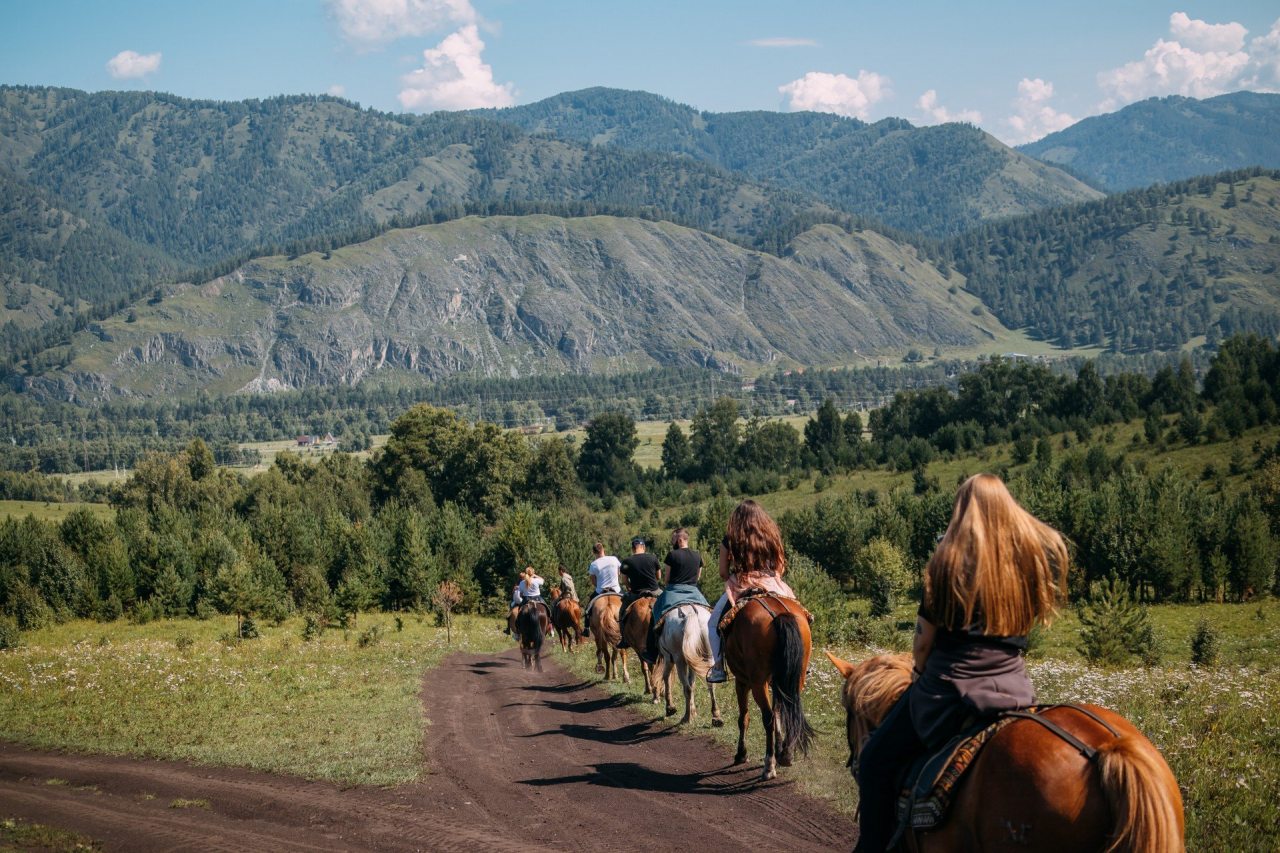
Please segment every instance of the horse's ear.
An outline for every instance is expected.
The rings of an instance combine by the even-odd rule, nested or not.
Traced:
[[[849,662],[835,656],[829,651],[824,652],[833,665],[846,681],[853,673],[855,669],[855,665]]]

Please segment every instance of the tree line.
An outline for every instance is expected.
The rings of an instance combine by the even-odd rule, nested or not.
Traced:
[[[664,440],[662,469],[644,471],[635,464],[636,423],[624,412],[596,416],[579,445],[555,436],[528,437],[445,409],[418,404],[393,422],[390,439],[368,462],[338,452],[313,463],[287,452],[268,471],[252,478],[219,466],[208,444],[196,438],[178,453],[152,454],[108,494],[114,515],[75,510],[61,523],[9,518],[0,523],[0,612],[24,629],[75,616],[143,619],[222,612],[277,618],[299,610],[322,619],[353,620],[362,609],[426,608],[444,581],[462,591],[461,609],[501,608],[515,569],[529,564],[547,573],[562,563],[581,572],[590,544],[598,538],[618,548],[637,530],[658,544],[674,526],[698,529],[697,543],[712,550],[736,497],[775,491],[823,464],[831,468],[894,464],[875,459],[918,422],[873,414],[870,439],[859,412],[841,412],[827,402],[799,429],[778,420],[740,419],[731,399],[717,400],[694,415],[689,434],[673,426]],[[1075,544],[1074,596],[1083,596],[1095,579],[1116,578],[1147,600],[1245,599],[1277,589],[1276,558],[1280,555],[1280,445],[1231,462],[1255,470],[1251,489],[1229,495],[1204,482],[1168,471],[1148,471],[1102,444],[1083,439],[1067,449],[1040,434],[1006,474],[1014,492],[1035,513],[1061,528]],[[1080,432],[1100,428],[1108,411],[1162,410],[1166,404],[1208,406],[1203,426],[1226,410],[1224,431],[1273,422],[1280,410],[1280,352],[1269,340],[1248,337],[1226,342],[1197,392],[1186,370],[1100,382],[1089,364],[1070,380],[1018,363],[993,362],[961,378],[953,411],[972,417],[979,410],[989,419],[975,422],[985,437],[1021,429],[1049,430],[1060,417]],[[808,560],[804,576],[815,596],[857,593],[880,602],[883,610],[915,585],[937,533],[946,526],[951,490],[918,472],[912,488],[823,499],[814,508],[786,513],[781,521],[791,553]],[[56,496],[57,482],[42,484],[35,475],[7,475],[4,487],[29,499]],[[1155,443],[1189,441],[1180,422],[1160,417]],[[948,425],[911,437],[939,451],[932,442]]]

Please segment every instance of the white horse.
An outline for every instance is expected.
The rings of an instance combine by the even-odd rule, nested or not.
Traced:
[[[693,694],[694,681],[704,679],[712,664],[708,632],[710,609],[705,606],[689,603],[676,606],[667,612],[659,640],[659,648],[664,666],[662,679],[667,717],[677,712],[671,700],[671,674],[674,667],[684,690],[686,709],[680,724],[688,723],[696,715]],[[724,725],[716,701],[714,686],[708,683],[712,712],[712,725],[718,727]]]

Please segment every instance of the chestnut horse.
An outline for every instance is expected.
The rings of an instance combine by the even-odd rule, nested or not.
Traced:
[[[561,590],[557,588],[551,592],[551,618],[563,651],[573,651],[582,643],[581,628],[581,609],[577,601],[561,596]]]
[[[694,695],[696,682],[706,676],[713,663],[708,637],[709,607],[694,603],[685,603],[668,610],[663,620],[659,640],[659,648],[663,663],[662,683],[666,715],[671,716],[677,711],[671,700],[671,677],[673,669],[677,673],[685,698],[685,712],[679,724],[689,723],[696,714]],[[712,725],[718,727],[723,725],[716,699],[714,684],[708,684],[712,714]]]
[[[626,669],[626,652],[616,647],[621,638],[621,629],[618,618],[621,606],[621,595],[614,593],[605,593],[596,597],[590,607],[590,631],[596,645],[597,657],[596,672],[603,672],[606,680],[613,680],[617,674],[617,666],[620,658],[624,683],[629,683],[629,676]]]
[[[934,829],[907,834],[904,847],[913,851],[1063,851],[1094,850],[1169,853],[1183,850],[1184,814],[1177,782],[1159,750],[1127,720],[1111,711],[1091,705],[1054,707],[1042,713],[1045,718],[1096,751],[1092,759],[1039,723],[1022,718],[1009,723],[986,744],[961,779],[945,820]],[[863,742],[911,682],[910,655],[879,655],[855,665],[826,653],[845,681],[841,697],[846,713],[851,766],[855,766]]]
[[[804,716],[801,694],[804,687],[811,648],[808,614],[797,600],[771,594],[754,596],[737,613],[723,642],[724,661],[735,679],[739,713],[739,740],[734,765],[745,762],[747,755],[745,740],[748,712],[748,691],[752,694],[760,711],[766,736],[765,759],[761,780],[775,779],[777,765],[790,766],[796,749],[806,754],[814,732]]]
[[[524,668],[535,667],[537,671],[542,672],[540,656],[546,635],[550,628],[546,607],[536,602],[527,601],[519,607],[516,619],[516,631],[521,649]]]
[[[622,637],[630,648],[642,651],[646,647],[648,634],[652,620],[652,611],[656,598],[647,596],[635,599],[627,609],[622,623]],[[659,702],[657,683],[657,667],[648,665],[637,652],[637,658],[640,662],[642,678],[645,684],[644,693],[650,695],[654,704]],[[623,659],[623,668],[625,674],[627,664]]]

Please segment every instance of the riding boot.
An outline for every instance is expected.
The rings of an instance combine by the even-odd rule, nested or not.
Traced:
[[[655,622],[651,622],[649,630],[646,637],[646,643],[643,649],[637,651],[638,657],[647,664],[654,667],[658,662],[659,656],[657,635]]]

